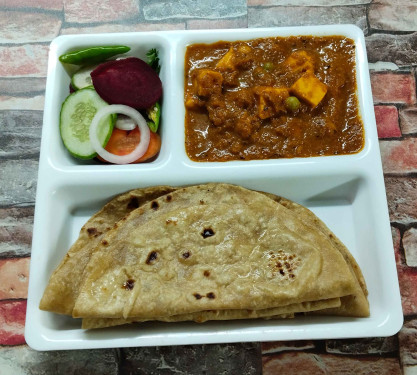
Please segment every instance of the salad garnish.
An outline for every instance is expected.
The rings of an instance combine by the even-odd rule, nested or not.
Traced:
[[[71,76],[70,94],[64,102],[61,109],[60,124],[61,135],[64,145],[75,158],[90,159],[97,157],[100,161],[117,164],[138,163],[151,159],[160,151],[161,139],[157,132],[160,124],[161,108],[162,84],[158,75],[161,69],[158,50],[154,48],[146,53],[147,62],[135,57],[127,57],[107,60],[110,58],[130,50],[128,46],[97,46],[78,50],[61,55],[58,59],[63,63],[80,65],[79,69]]]
[[[129,106],[121,105],[109,105],[98,110],[93,119],[89,131],[89,136],[93,147],[101,157],[109,162],[116,164],[127,164],[135,161],[143,156],[148,148],[150,139],[150,132],[145,119],[139,112]],[[113,154],[103,148],[98,138],[97,131],[101,119],[110,115],[111,114],[123,114],[132,118],[139,128],[140,130],[140,142],[130,154],[121,156]]]
[[[159,63],[160,59],[159,58],[159,53],[157,49],[153,48],[154,49],[151,49],[146,53],[148,66],[149,64],[153,70],[154,69],[157,74],[161,73],[160,72],[161,67]]]
[[[130,47],[126,46],[98,46],[96,47],[92,47],[81,49],[64,54],[59,57],[60,62],[65,63],[77,65],[82,65],[95,64],[104,61],[109,58],[130,51]]]

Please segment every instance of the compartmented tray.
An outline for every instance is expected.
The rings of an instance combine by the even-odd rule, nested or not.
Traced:
[[[403,319],[376,128],[364,38],[361,30],[351,24],[313,27],[133,33],[62,36],[52,42],[50,50],[35,215],[25,338],[31,347],[38,350],[47,350],[216,343],[254,341],[319,339],[388,336],[394,334],[401,328]],[[321,218],[349,249],[363,271],[368,286],[371,314],[369,318],[359,318],[311,316],[285,320],[255,320],[196,323],[145,323],[139,326],[126,326],[87,331],[81,329],[79,320],[39,310],[38,306],[49,277],[77,237],[80,229],[87,219],[113,196],[134,188],[158,185],[178,186],[206,182],[226,182],[283,196],[308,207]],[[184,82],[184,57],[186,46],[193,43],[209,43],[221,40],[246,40],[261,37],[292,35],[343,35],[354,40],[356,48],[356,67],[359,107],[365,128],[365,145],[362,151],[353,155],[287,159],[220,162],[192,162],[185,153],[183,88]],[[162,109],[163,117],[161,127],[162,148],[158,157],[150,163],[130,165],[104,165],[93,162],[83,162],[71,157],[62,144],[59,133],[59,114],[62,103],[68,93],[70,77],[58,60],[59,56],[69,50],[88,46],[121,44],[133,47],[128,55],[144,58],[146,51],[152,48],[159,49],[162,66],[160,74],[164,89]]]

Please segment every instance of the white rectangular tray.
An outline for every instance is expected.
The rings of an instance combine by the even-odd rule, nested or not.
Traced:
[[[403,319],[378,142],[363,32],[351,24],[313,27],[133,33],[62,36],[52,42],[50,50],[35,215],[25,338],[33,349],[46,350],[193,344],[256,341],[370,337],[394,335],[401,328]],[[288,320],[225,321],[203,323],[146,323],[140,326],[116,327],[92,331],[81,330],[79,320],[39,310],[38,305],[50,275],[77,237],[82,224],[111,197],[130,189],[161,184],[174,186],[206,182],[227,182],[283,196],[311,208],[348,247],[362,269],[368,286],[371,314],[369,318],[323,317],[300,317]],[[184,56],[186,45],[198,42],[214,42],[220,40],[242,40],[270,36],[286,36],[291,35],[343,35],[354,40],[356,47],[356,68],[360,111],[365,127],[365,148],[356,155],[272,160],[200,163],[193,162],[187,157],[184,147],[184,106],[183,102]],[[68,92],[70,77],[58,60],[59,55],[73,49],[90,46],[121,44],[131,46],[130,55],[143,58],[150,48],[159,48],[162,65],[160,76],[163,83],[163,118],[161,130],[162,148],[157,160],[147,164],[125,165],[103,165],[78,161],[70,156],[63,146],[59,133],[59,110]]]

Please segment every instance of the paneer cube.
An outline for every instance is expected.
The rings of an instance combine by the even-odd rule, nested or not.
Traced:
[[[216,64],[216,68],[222,71],[232,71],[237,69],[241,67],[244,67],[251,63],[253,59],[252,53],[253,49],[248,44],[244,43],[239,45],[238,45],[235,50],[232,46],[228,51]]]
[[[298,72],[314,72],[314,64],[312,56],[307,53],[307,52],[303,50],[301,51],[296,51],[291,54],[285,61],[285,63],[290,70],[295,73]]]
[[[195,96],[191,95],[187,96],[187,97],[185,101],[185,107],[188,109],[193,110],[197,110],[201,109],[204,105],[205,102],[199,98]]]
[[[238,49],[237,47],[238,53],[245,55],[246,54],[250,54],[252,51],[252,49],[248,44],[244,43],[240,45],[239,44]]]
[[[241,44],[237,47],[236,56],[234,60],[234,63],[237,68],[241,68],[245,69],[249,67],[252,62],[254,57],[252,51],[253,53],[253,49],[248,44],[244,43],[242,44]]]
[[[255,88],[255,92],[258,97],[258,114],[259,118],[264,119],[276,116],[277,115],[286,112],[285,100],[289,97],[289,92],[287,88],[277,88],[266,86],[260,86]]]
[[[195,92],[198,96],[208,97],[214,94],[220,94],[222,91],[223,77],[221,73],[210,69],[199,69],[193,75],[192,79]]]
[[[323,83],[312,73],[306,73],[301,77],[291,86],[290,91],[293,95],[306,102],[313,108],[317,106],[323,99],[327,92],[327,86]]]
[[[234,63],[235,57],[235,53],[232,46],[229,50],[217,63],[216,66],[219,70],[234,70],[235,68],[235,61]]]

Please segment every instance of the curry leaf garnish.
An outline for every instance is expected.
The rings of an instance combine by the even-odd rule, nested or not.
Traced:
[[[157,49],[153,48],[154,49],[150,49],[146,54],[148,62],[147,60],[147,62],[151,67],[153,69],[159,74],[161,67],[159,63],[160,60],[158,55],[159,53]]]

